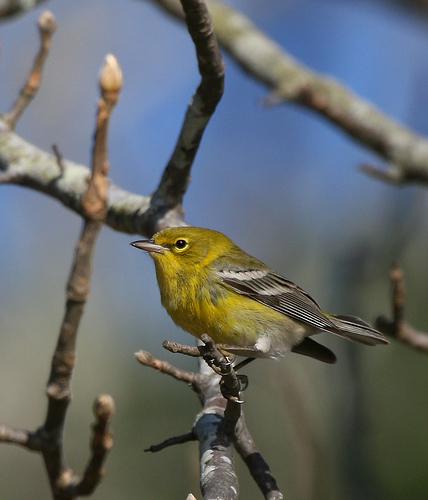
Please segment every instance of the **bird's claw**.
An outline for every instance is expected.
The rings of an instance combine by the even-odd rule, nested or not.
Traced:
[[[249,383],[249,379],[248,376],[244,375],[236,374],[240,387],[240,392],[241,392],[245,391],[248,387]]]

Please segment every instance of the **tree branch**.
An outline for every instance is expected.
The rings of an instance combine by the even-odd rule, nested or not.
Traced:
[[[191,386],[196,390],[197,384],[197,379],[193,372],[184,371],[179,369],[167,362],[154,358],[148,351],[141,350],[134,354],[136,358],[142,365],[154,368],[160,372],[171,376],[177,380],[185,382]]]
[[[239,422],[234,444],[238,452],[246,464],[252,476],[267,500],[282,500],[283,496],[279,489],[275,479],[267,463],[257,448],[254,441],[245,424],[244,416],[242,415],[240,422]]]
[[[382,176],[377,172],[374,176],[396,184],[413,183],[428,184],[428,140],[396,122],[331,78],[316,74],[297,61],[261,31],[242,14],[217,0],[207,0],[207,5],[211,14],[216,34],[220,44],[246,73],[262,83],[272,92],[269,103],[293,102],[319,114],[337,126],[352,138],[379,155],[386,161],[388,166],[386,170],[381,170]],[[149,0],[177,19],[182,19],[183,15],[177,0]],[[364,172],[373,174],[373,169]]]
[[[110,396],[100,396],[95,405],[94,410],[97,420],[92,445],[92,455],[83,478],[76,476],[66,463],[63,448],[63,438],[65,422],[68,406],[71,400],[71,379],[76,357],[76,341],[79,324],[89,292],[92,269],[92,259],[97,238],[107,212],[108,172],[107,145],[107,130],[111,112],[118,99],[121,86],[121,76],[120,69],[114,57],[110,55],[106,59],[100,78],[100,85],[102,96],[99,101],[92,159],[92,174],[82,200],[82,211],[85,215],[82,234],[78,242],[72,269],[67,288],[66,308],[51,366],[51,370],[46,390],[48,401],[47,415],[44,423],[35,434],[17,431],[3,426],[2,441],[13,442],[41,452],[44,460],[54,498],[66,498],[73,499],[82,494],[87,494],[93,490],[99,482],[103,474],[102,465],[108,451],[112,445],[112,439],[107,427],[114,411],[114,402]]]
[[[332,80],[321,77],[303,67],[259,30],[243,15],[215,0],[207,0],[219,41],[245,71],[263,83],[280,99],[288,99],[306,106],[324,115],[352,136],[384,157],[389,166],[386,171],[373,167],[369,169],[372,175],[394,183],[417,182],[424,184],[428,181],[428,141],[391,120]],[[59,200],[67,207],[82,215],[80,201],[86,189],[86,182],[89,172],[88,168],[63,159],[64,172],[59,169],[56,157],[43,151],[28,143],[10,130],[5,120],[0,120],[0,177],[0,183],[14,183],[40,191]],[[124,190],[110,182],[108,210],[105,224],[119,231],[150,236],[158,227],[183,224],[182,194],[188,180],[190,164],[185,167],[186,148],[180,149],[180,138],[159,186],[154,203],[151,196],[141,196]],[[176,0],[151,0],[176,17],[183,18],[183,9]],[[220,67],[217,57],[213,57],[213,68],[217,68],[217,73],[207,72],[207,83],[216,73],[217,89],[221,88]],[[170,191],[168,187],[176,174],[181,177],[179,190]],[[208,53],[212,53],[212,37],[206,37],[200,45],[209,46]],[[183,144],[193,144],[185,133],[186,139]],[[182,131],[187,130],[186,119]]]
[[[188,29],[195,44],[201,77],[200,83],[189,105],[175,149],[165,169],[158,187],[154,194],[146,197],[127,192],[111,183],[110,187],[106,223],[113,228],[124,232],[141,234],[149,236],[162,227],[184,225],[182,199],[190,179],[190,170],[206,126],[222,96],[224,83],[224,66],[213,30],[210,17],[205,5],[201,0],[185,0],[183,4],[187,14]],[[32,188],[56,198],[69,208],[84,216],[81,201],[86,190],[89,171],[86,167],[62,159],[63,170],[59,168],[56,156],[47,153],[31,145],[10,130],[10,120],[6,114],[0,122],[0,171],[0,183],[13,183]]]
[[[38,25],[40,37],[40,50],[36,57],[26,83],[21,91],[19,96],[9,112],[3,115],[3,119],[10,129],[14,129],[19,118],[34,98],[40,86],[44,64],[48,56],[51,43],[51,39],[56,28],[56,20],[52,13],[48,11],[44,11],[38,19]]]
[[[422,332],[415,329],[410,325],[404,321],[405,289],[404,275],[401,268],[398,264],[393,264],[390,275],[392,288],[392,302],[393,316],[392,320],[388,320],[385,316],[380,316],[375,320],[376,328],[386,335],[391,337],[424,353],[428,353],[428,333]]]
[[[42,431],[49,441],[55,440],[55,446],[44,447],[42,451],[54,495],[64,496],[74,498],[83,491],[92,491],[103,475],[102,462],[111,446],[111,437],[105,430],[113,410],[111,401],[98,402],[94,408],[98,421],[95,431],[93,450],[94,454],[82,480],[78,479],[65,463],[62,448],[62,438],[67,408],[71,398],[71,390],[70,383],[76,355],[76,341],[79,324],[89,292],[92,269],[92,260],[97,238],[107,213],[108,175],[107,131],[111,112],[119,97],[122,81],[120,69],[115,58],[109,54],[106,58],[100,77],[101,98],[99,102],[92,155],[92,174],[86,191],[82,199],[82,210],[85,215],[82,234],[77,246],[74,262],[67,288],[67,297],[66,310],[52,364],[47,390],[49,401],[47,416]],[[101,451],[96,446],[100,441],[104,441]],[[108,406],[107,410],[103,409],[103,404]]]
[[[62,494],[68,498],[74,498],[80,496],[88,496],[93,492],[103,477],[105,472],[103,464],[107,454],[113,445],[112,433],[109,430],[108,426],[115,412],[115,407],[113,398],[109,395],[100,395],[95,401],[93,410],[97,421],[93,427],[93,436],[91,446],[92,454],[82,478],[75,477],[74,480],[64,484]]]
[[[29,10],[30,10],[46,0],[0,0],[0,18],[11,18],[17,15],[24,13]]]
[[[7,128],[0,118],[0,171],[0,184],[11,183],[34,189],[56,199],[68,208],[80,215],[85,216],[80,202],[86,190],[91,172],[86,166],[77,164],[62,158],[63,171],[58,167],[57,157],[38,148],[29,143]],[[150,203],[150,196],[143,196],[124,190],[110,181],[108,196],[106,224],[116,230],[130,234],[135,233],[144,234],[144,228],[147,224],[145,215]]]
[[[190,170],[199,147],[203,133],[222,96],[224,87],[224,64],[220,53],[208,10],[203,0],[181,0],[187,27],[195,46],[201,80],[189,104],[175,149],[164,171],[159,185],[150,202],[149,214],[145,217],[148,221],[144,232],[149,235],[163,228],[179,223],[184,224],[183,217],[182,200],[190,180]],[[174,224],[171,223],[171,213],[174,218]]]
[[[221,498],[225,500],[233,500],[238,498],[238,481],[234,469],[233,446],[240,453],[265,498],[271,500],[279,500],[283,498],[269,467],[258,450],[246,426],[242,410],[239,380],[230,362],[207,335],[203,335],[203,345],[197,347],[185,346],[175,343],[164,342],[164,346],[172,352],[195,356],[199,356],[208,362],[206,364],[201,358],[199,373],[185,372],[163,361],[153,358],[148,352],[139,351],[137,358],[144,365],[154,368],[179,380],[188,383],[197,394],[203,407],[196,419],[190,432],[180,436],[170,438],[157,445],[150,446],[147,451],[156,452],[173,445],[185,443],[192,440],[199,440],[200,450],[201,488],[205,498]]]

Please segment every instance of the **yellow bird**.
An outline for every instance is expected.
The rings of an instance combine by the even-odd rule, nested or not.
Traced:
[[[333,352],[309,337],[323,331],[369,345],[389,344],[384,336],[359,318],[351,316],[340,316],[324,313],[309,294],[262,262],[243,251],[222,233],[209,229],[188,226],[165,229],[155,234],[151,240],[134,241],[131,245],[148,252],[154,260],[162,304],[177,325],[198,338],[204,333],[208,334],[215,342],[232,354],[255,358],[282,356],[291,351],[311,357],[327,363],[334,363],[336,358]]]

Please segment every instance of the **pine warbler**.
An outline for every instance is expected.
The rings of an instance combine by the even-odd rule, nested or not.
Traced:
[[[308,337],[322,331],[328,332],[369,345],[388,344],[384,336],[357,317],[331,315],[322,311],[315,300],[295,284],[278,274],[265,264],[243,251],[222,233],[213,230],[189,226],[168,228],[156,233],[151,240],[136,241],[130,244],[149,253],[154,260],[162,304],[177,325],[198,338],[205,333],[230,353],[251,358],[281,356],[291,351],[311,357],[327,363],[334,363],[336,358],[333,352]]]

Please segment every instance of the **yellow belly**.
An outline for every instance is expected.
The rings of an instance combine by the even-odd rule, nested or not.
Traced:
[[[248,297],[237,294],[225,289],[221,294],[214,297],[206,288],[193,296],[192,300],[172,300],[169,296],[162,295],[162,303],[175,323],[184,330],[199,338],[203,332],[207,334],[217,343],[241,346],[254,346],[260,351],[260,355],[269,356],[275,356],[282,355],[291,350],[293,346],[301,342],[306,335],[313,332],[309,332],[309,327],[266,306]]]

